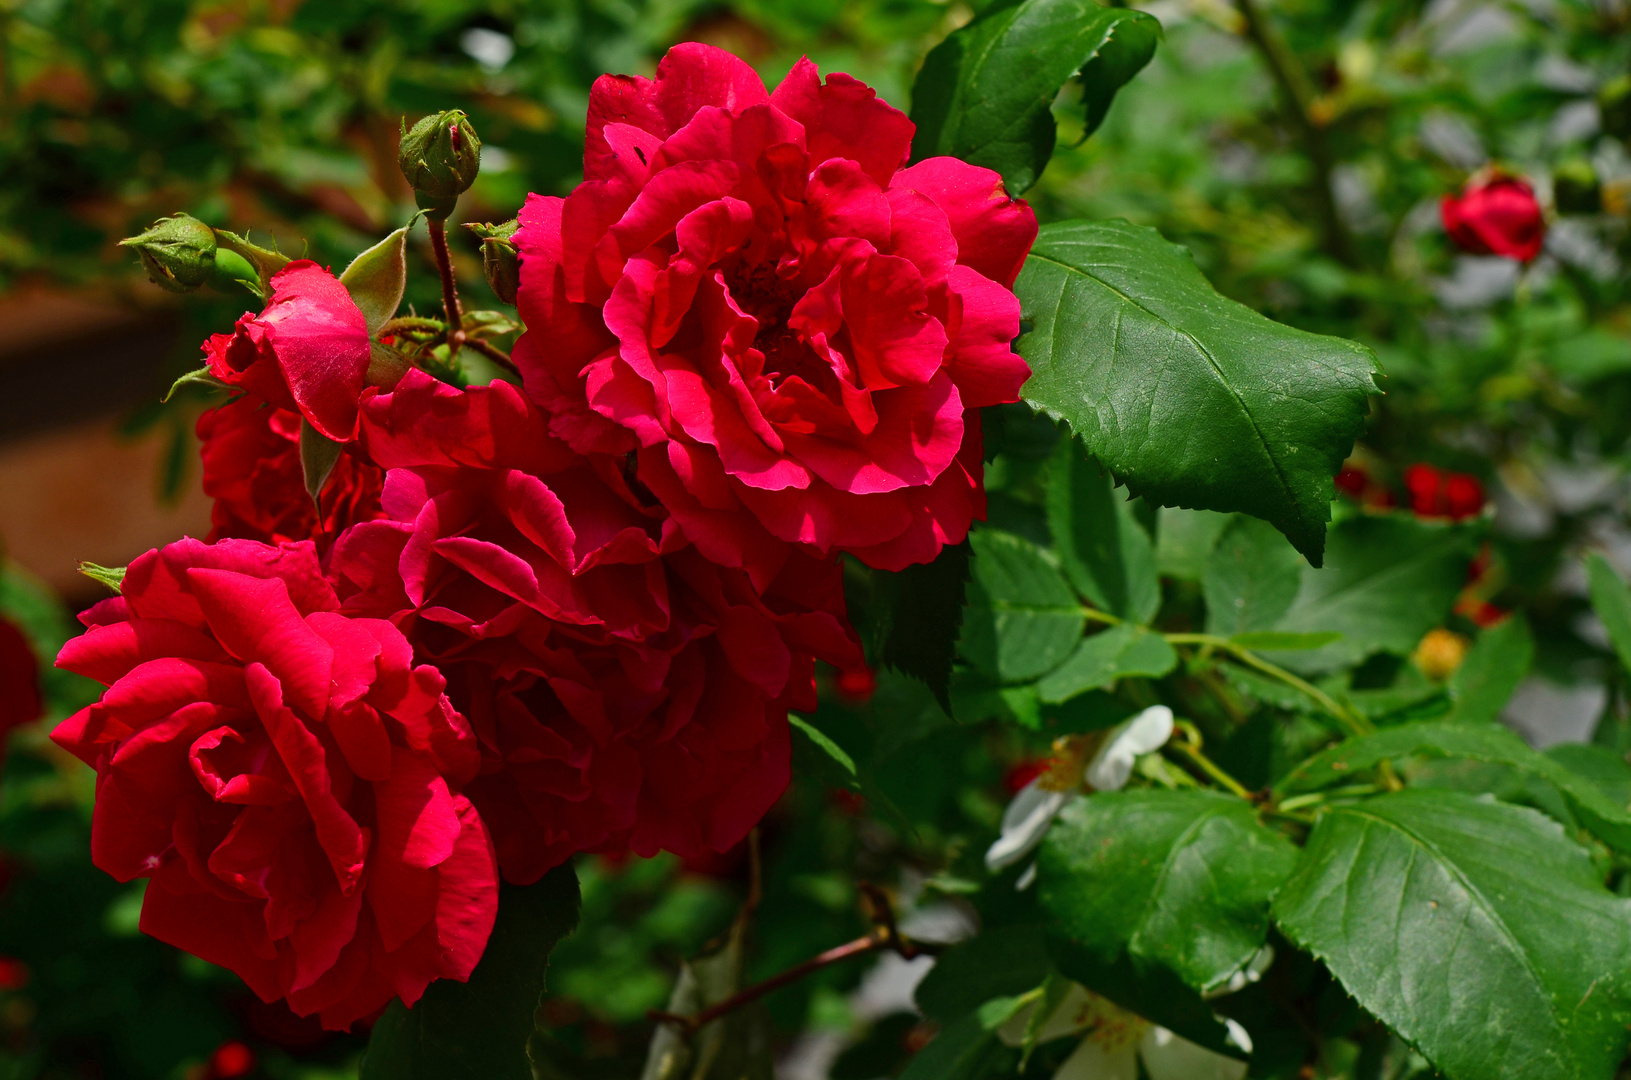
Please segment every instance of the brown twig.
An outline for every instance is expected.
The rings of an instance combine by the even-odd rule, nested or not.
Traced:
[[[883,951],[893,951],[908,960],[921,955],[937,955],[945,948],[941,944],[910,940],[899,932],[887,895],[876,886],[863,882],[858,887],[868,901],[876,926],[868,934],[822,953],[743,990],[693,1016],[686,1016],[653,1009],[646,1014],[654,1021],[677,1024],[687,1037],[714,1021],[776,990],[825,967],[861,956]]]
[[[451,258],[447,242],[445,221],[435,218],[427,218],[427,225],[442,285],[443,300],[447,326],[447,339],[450,355],[455,355],[460,347],[466,343],[466,336],[462,326],[462,315]]]

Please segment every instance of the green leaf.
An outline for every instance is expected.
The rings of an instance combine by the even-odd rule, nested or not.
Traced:
[[[951,712],[950,679],[956,644],[963,624],[965,594],[969,576],[969,543],[946,546],[932,563],[914,565],[895,573],[870,569],[853,562],[846,567],[846,582],[854,585],[858,577],[864,592],[857,621],[869,654],[878,665],[891,667],[926,684],[946,711]]]
[[[1531,1077],[1610,1080],[1625,1052],[1631,1003],[1631,903],[1606,891],[1586,851],[1566,838],[1561,827],[1535,811],[1448,791],[1406,791],[1331,810],[1318,819],[1298,868],[1274,900],[1275,919],[1288,938],[1320,958],[1359,1004],[1418,1048],[1450,1080]]]
[[[359,1080],[532,1080],[525,1046],[534,1028],[534,1017],[544,986],[548,957],[553,948],[578,923],[579,887],[571,864],[554,869],[537,883],[524,887],[501,884],[498,918],[482,958],[467,983],[439,980],[432,982],[419,1002],[410,1010],[394,999],[374,1026]]]
[[[857,769],[854,759],[835,742],[800,716],[790,713],[788,717],[791,726],[803,734],[820,755],[826,767],[823,771],[827,773],[830,779],[836,781],[836,787],[855,783],[857,776]]]
[[[1177,664],[1176,652],[1161,635],[1130,624],[1121,624],[1083,639],[1069,657],[1037,684],[1037,692],[1042,701],[1050,703],[1064,702],[1090,690],[1106,687],[1125,677],[1160,677],[1171,671]]]
[[[1078,71],[1083,81],[1087,127],[1084,138],[1102,122],[1116,91],[1148,63],[1161,36],[1161,25],[1153,17],[1126,9],[1105,8],[1090,0],[1006,0],[989,6],[969,24],[955,31],[927,55],[913,88],[911,118],[918,128],[913,142],[914,161],[943,154],[1000,172],[1010,193],[1021,194],[1037,180],[1052,155],[1058,134],[1051,108],[1060,88]]]
[[[115,593],[121,592],[123,581],[126,575],[127,567],[106,567],[87,561],[81,561],[78,565],[77,569],[80,574],[105,586]]]
[[[406,257],[407,228],[400,228],[373,246],[356,256],[339,278],[364,316],[370,338],[395,315],[404,294],[407,274]]]
[[[1602,791],[1615,806],[1631,807],[1631,766],[1623,756],[1604,746],[1588,744],[1561,743],[1548,748],[1544,754],[1578,776],[1589,781]]]
[[[925,1016],[945,1025],[993,997],[1019,995],[1041,985],[1054,970],[1041,927],[1032,923],[994,927],[956,945],[941,955],[914,991],[914,1000]]]
[[[1145,789],[1098,793],[1073,803],[1062,812],[1042,845],[1038,868],[1039,900],[1056,930],[1089,951],[1109,959],[1126,953],[1137,967],[1163,966],[1199,993],[1213,990],[1245,967],[1266,941],[1270,898],[1296,865],[1298,851],[1284,836],[1260,823],[1252,806],[1241,799],[1209,791]]]
[[[186,373],[175,380],[161,399],[161,403],[167,403],[180,388],[191,385],[198,385],[214,390],[234,391],[234,387],[214,374],[205,366]]]
[[[1304,568],[1296,600],[1272,630],[1301,633],[1338,632],[1343,637],[1318,651],[1287,656],[1284,663],[1301,671],[1319,671],[1356,664],[1379,650],[1407,656],[1427,631],[1444,622],[1465,580],[1466,569],[1478,536],[1478,527],[1424,522],[1405,515],[1365,515],[1345,518],[1332,529],[1326,569]]]
[[[1161,575],[1181,580],[1198,581],[1202,577],[1207,559],[1223,530],[1231,521],[1230,516],[1211,511],[1167,507],[1160,510],[1157,520],[1156,565]]]
[[[1618,657],[1625,668],[1631,671],[1631,591],[1606,559],[1600,553],[1594,552],[1587,556],[1586,563],[1590,598],[1594,609],[1604,624]]]
[[[947,1025],[922,1049],[910,1061],[898,1080],[979,1080],[987,1075],[993,1062],[1004,1055],[1016,1056],[999,1042],[995,1032],[1021,1005],[1008,999],[998,999],[991,1003],[993,1007],[968,1014]]]
[[[1060,563],[1073,587],[1100,609],[1139,624],[1147,624],[1156,614],[1161,598],[1152,545],[1142,525],[1134,518],[1132,504],[1116,495],[1111,479],[1085,452],[1079,439],[1061,438],[1048,467],[1046,490],[1048,522]]]
[[[1267,630],[1288,612],[1297,595],[1306,563],[1273,526],[1252,517],[1236,516],[1224,530],[1208,557],[1201,583],[1207,610],[1206,628],[1209,633],[1226,636]]]
[[[1096,458],[1133,491],[1157,504],[1249,513],[1273,523],[1317,567],[1321,559],[1336,473],[1362,428],[1378,368],[1372,351],[1356,343],[1285,327],[1217,294],[1196,268],[1187,251],[1162,239],[1154,230],[1117,220],[1044,225],[1015,287],[1032,327],[1016,344],[1034,372],[1022,391],[1029,403],[1069,422]]]
[[[774,1058],[770,1020],[762,1002],[756,1001],[716,1019],[688,1037],[674,1024],[659,1024],[653,1034],[640,1080],[773,1080]],[[666,1010],[678,1016],[693,1016],[732,997],[741,987],[746,922],[740,916],[722,943],[682,964]]]
[[[1306,651],[1320,648],[1339,640],[1342,635],[1334,632],[1318,633],[1292,633],[1272,631],[1257,631],[1234,634],[1229,639],[1231,643],[1245,649],[1256,651]]]
[[[343,444],[330,439],[316,429],[302,416],[299,441],[299,453],[305,488],[314,502],[320,504],[320,494],[343,451]]]
[[[971,532],[973,582],[959,651],[974,667],[1007,683],[1032,680],[1058,665],[1074,648],[1086,622],[1075,595],[1041,548],[1017,536],[988,527]]]
[[[1499,725],[1470,725],[1465,723],[1433,722],[1408,724],[1345,741],[1301,763],[1276,785],[1277,797],[1351,781],[1353,777],[1386,761],[1407,756],[1455,758],[1508,765],[1540,777],[1556,787],[1582,825],[1621,853],[1631,854],[1631,812],[1609,799],[1597,785],[1555,760],[1530,748],[1517,734]]]
[[[1449,680],[1447,686],[1453,708],[1447,719],[1477,724],[1495,720],[1529,670],[1534,655],[1534,643],[1526,619],[1515,614],[1497,625],[1483,631]]]

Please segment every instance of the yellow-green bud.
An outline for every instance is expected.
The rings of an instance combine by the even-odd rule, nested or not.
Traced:
[[[512,239],[518,227],[518,219],[513,219],[498,225],[467,223],[466,226],[482,240],[483,268],[486,279],[495,294],[503,303],[514,304],[519,285],[519,267],[518,250]]]
[[[160,219],[139,235],[120,241],[120,246],[134,248],[153,283],[171,292],[193,291],[212,279],[216,250],[215,231],[203,222],[185,213],[179,213],[174,216]]]
[[[469,188],[479,172],[481,142],[462,110],[448,110],[424,118],[407,130],[404,118],[399,153],[399,166],[415,193],[417,205],[430,216],[445,219],[452,211],[459,195]]]

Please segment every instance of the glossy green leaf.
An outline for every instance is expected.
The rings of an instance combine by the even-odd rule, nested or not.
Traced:
[[[1298,633],[1339,632],[1342,638],[1316,651],[1286,655],[1282,662],[1299,670],[1317,671],[1355,664],[1379,650],[1407,656],[1427,631],[1444,622],[1462,586],[1478,535],[1477,526],[1456,526],[1424,522],[1407,516],[1357,515],[1341,521],[1332,529],[1324,570],[1304,566],[1297,595],[1291,607],[1272,629]]]
[[[1631,811],[1609,799],[1597,785],[1552,758],[1533,750],[1513,731],[1495,724],[1477,725],[1449,722],[1407,724],[1345,741],[1299,764],[1275,786],[1279,796],[1345,783],[1384,761],[1410,756],[1454,758],[1508,765],[1539,777],[1556,787],[1582,825],[1621,853],[1631,854]]]
[[[1594,552],[1585,558],[1591,604],[1607,630],[1616,653],[1627,670],[1631,670],[1631,590],[1604,557],[1600,553]]]
[[[1051,107],[1062,85],[1079,72],[1083,81],[1086,136],[1101,123],[1117,90],[1149,63],[1162,31],[1154,17],[1127,9],[1105,8],[1090,0],[999,0],[929,53],[913,86],[911,118],[918,128],[913,143],[914,161],[945,154],[1000,172],[1010,192],[1020,194],[1034,184],[1053,154],[1058,131]]]
[[[892,573],[852,564],[846,568],[846,581],[852,593],[859,591],[856,621],[869,655],[877,665],[891,667],[926,684],[946,711],[951,709],[949,682],[958,638],[962,628],[965,596],[970,572],[969,542],[946,546],[935,560]]]
[[[501,885],[498,917],[482,958],[466,984],[444,979],[433,982],[412,1010],[394,999],[374,1026],[359,1080],[532,1080],[526,1049],[543,989],[549,952],[578,923],[579,887],[571,864],[554,869],[533,886]]]
[[[339,278],[364,316],[371,337],[395,315],[404,294],[407,274],[406,255],[406,241],[408,229],[404,227],[396,230],[373,246],[356,256]]]
[[[320,494],[344,449],[343,444],[330,439],[314,428],[306,419],[302,416],[299,440],[299,454],[305,488],[314,502],[320,502]]]
[[[1161,635],[1131,624],[1121,624],[1082,639],[1070,656],[1037,684],[1037,692],[1044,702],[1061,703],[1091,690],[1109,686],[1124,677],[1160,677],[1171,671],[1177,664],[1176,652]]]
[[[1202,585],[1207,611],[1206,628],[1209,633],[1226,636],[1270,629],[1291,608],[1301,584],[1305,562],[1274,527],[1256,518],[1237,516],[1224,529],[1206,562]]]
[[[1046,487],[1048,521],[1058,557],[1070,583],[1097,608],[1138,624],[1147,624],[1155,615],[1161,599],[1152,543],[1125,496],[1116,494],[1110,477],[1085,452],[1079,439],[1062,437],[1049,463]]]
[[[1073,650],[1086,622],[1074,593],[1044,552],[1029,541],[999,530],[986,528],[971,533],[973,579],[959,652],[976,668],[1007,683],[1032,680],[1055,667]]]
[[[1631,902],[1608,893],[1586,852],[1539,812],[1449,791],[1407,790],[1332,809],[1319,818],[1296,871],[1273,902],[1278,926],[1292,941],[1319,957],[1360,1005],[1417,1047],[1450,1080],[1545,1077],[1610,1080],[1625,1053],[1631,997]]]
[[[1243,968],[1264,944],[1269,922],[1269,900],[1297,863],[1297,850],[1284,836],[1260,823],[1252,806],[1241,799],[1209,791],[1146,789],[1099,793],[1071,804],[1063,811],[1044,842],[1039,859],[1039,900],[1056,930],[1090,951],[1108,958],[1126,953],[1138,967],[1166,967],[1196,992],[1213,990]]]
[[[1273,523],[1316,566],[1321,559],[1334,489],[1332,479],[1362,428],[1378,368],[1372,351],[1353,342],[1285,327],[1217,294],[1196,268],[1188,252],[1149,229],[1115,221],[1059,223],[1043,227],[1015,287],[1032,328],[1016,344],[1034,372],[1021,393],[1031,404],[1069,422],[1093,454],[1135,493],[1159,504],[1249,513]]]
[[[1483,630],[1448,682],[1448,691],[1453,705],[1448,719],[1472,723],[1483,723],[1495,720],[1529,670],[1533,658],[1534,644],[1527,622],[1522,615],[1513,615],[1494,627]]]

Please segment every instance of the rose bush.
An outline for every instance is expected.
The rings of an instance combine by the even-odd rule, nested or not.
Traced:
[[[91,854],[97,866],[121,881],[149,878],[140,917],[143,931],[236,972],[259,995],[343,1029],[381,1009],[395,995],[412,1005],[433,978],[466,979],[482,954],[498,905],[492,841],[462,787],[480,768],[475,736],[443,692],[445,681],[433,666],[415,665],[407,639],[386,621],[344,616],[309,543],[273,546],[237,539],[212,545],[183,540],[143,555],[129,566],[121,593],[82,615],[88,631],[63,647],[57,665],[107,684],[105,696],[59,725],[51,738],[98,771]]]
[[[862,83],[801,60],[772,95],[746,62],[708,45],[684,44],[669,51],[653,79],[604,75],[591,91],[583,182],[568,198],[529,196],[515,240],[523,256],[518,306],[528,327],[513,354],[533,399],[550,414],[550,430],[578,452],[638,453],[638,476],[706,556],[725,565],[748,567],[760,582],[774,577],[788,542],[852,554],[886,570],[930,560],[984,514],[978,407],[1014,401],[1030,369],[1009,347],[1019,328],[1019,306],[1010,288],[1037,231],[1030,207],[1008,197],[997,174],[947,157],[905,167],[915,127]]]

